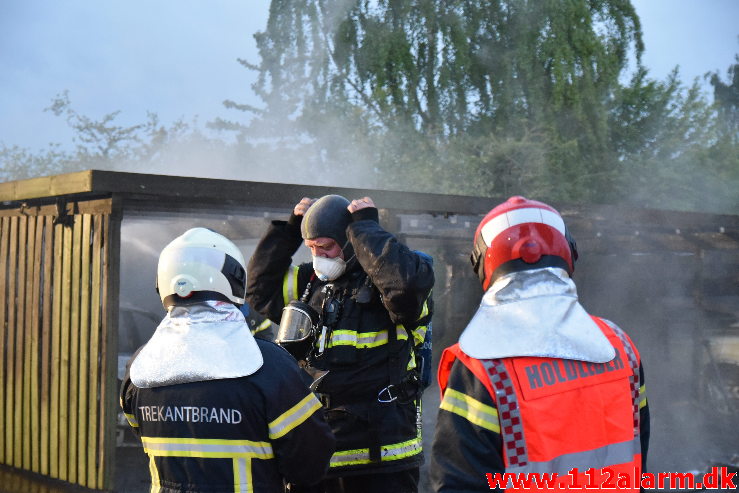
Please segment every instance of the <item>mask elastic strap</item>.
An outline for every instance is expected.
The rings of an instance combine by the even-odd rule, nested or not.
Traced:
[[[342,255],[344,254],[346,247],[350,245],[350,242],[347,238],[347,240],[341,249],[342,253]],[[346,265],[347,264],[353,259],[356,257],[356,254],[352,248],[352,256],[348,259],[345,260]]]

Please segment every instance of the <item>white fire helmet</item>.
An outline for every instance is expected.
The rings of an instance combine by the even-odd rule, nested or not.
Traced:
[[[244,304],[244,297],[246,281],[246,274],[244,257],[236,245],[224,236],[209,229],[200,227],[190,229],[167,245],[160,254],[157,273],[157,289],[165,309],[176,304],[192,304],[210,300],[228,301],[238,305]]]

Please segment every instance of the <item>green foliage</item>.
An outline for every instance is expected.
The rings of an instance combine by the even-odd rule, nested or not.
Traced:
[[[72,171],[76,169],[71,161],[70,155],[60,149],[59,145],[50,145],[45,149],[39,152],[34,152],[16,145],[10,146],[0,143],[0,182],[24,179],[39,176],[57,174]]]
[[[618,95],[619,104],[614,108],[611,125],[614,145],[619,161],[616,189],[628,200],[644,206],[685,210],[698,210],[720,212],[736,212],[739,201],[739,151],[735,126],[733,132],[725,118],[731,115],[731,107],[722,106],[721,99],[716,96],[712,105],[701,92],[697,81],[687,88],[681,84],[676,71],[663,83],[648,80],[642,70]],[[713,83],[720,82],[714,74]]]
[[[557,175],[561,181],[606,180],[607,163],[600,158],[609,143],[607,103],[630,56],[638,60],[642,50],[640,24],[631,4],[623,1],[423,0],[408,1],[278,0],[272,2],[267,29],[256,37],[262,60],[255,89],[266,105],[248,130],[257,134],[267,126],[271,134],[313,139],[324,152],[322,160],[337,160],[351,148],[370,149],[368,159],[397,186],[439,190],[435,180],[427,180],[425,174],[448,175],[446,191],[493,194],[515,189],[547,190],[551,198],[588,197],[580,186],[546,187],[542,179]],[[346,129],[344,138],[337,139],[323,128]],[[459,184],[459,175],[475,179]]]
[[[739,55],[735,55],[735,59],[737,63],[731,66],[727,71],[729,82],[725,84],[716,72],[710,75],[710,82],[714,89],[714,97],[722,128],[726,138],[727,138],[736,145],[739,141]]]
[[[736,135],[717,128],[717,112],[695,86],[683,87],[676,72],[665,81],[651,80],[640,62],[643,47],[639,20],[629,0],[272,0],[267,28],[256,36],[261,59],[259,64],[242,63],[260,75],[253,89],[263,102],[262,108],[226,103],[255,115],[249,125],[240,126],[221,122],[221,128],[237,129],[244,141],[255,140],[302,155],[301,163],[314,169],[340,168],[352,165],[372,169],[376,187],[482,195],[530,194],[547,200],[611,202],[634,199],[642,205],[699,208],[707,206],[699,182],[708,187],[714,176],[734,176],[736,156]],[[724,85],[715,75],[716,101],[725,101],[718,114],[734,115],[721,121],[736,122],[736,75],[731,85]],[[622,83],[632,63],[637,66],[630,81]],[[731,204],[731,192],[722,196]]]
[[[229,177],[242,170],[240,178],[320,184],[496,196],[520,194],[561,202],[628,202],[650,207],[728,212],[739,211],[739,60],[727,70],[728,81],[709,73],[714,102],[710,102],[696,81],[686,88],[676,71],[664,81],[653,80],[639,61],[643,50],[639,20],[629,0],[272,0],[267,27],[256,35],[260,63],[239,62],[259,75],[252,89],[262,102],[259,107],[225,100],[226,107],[252,114],[248,123],[220,120],[207,124],[211,129],[232,131],[235,144],[207,137],[194,126],[179,122],[164,127],[152,113],[142,125],[118,125],[118,111],[94,120],[73,110],[66,91],[54,99],[47,110],[64,119],[74,132],[73,151],[54,144],[39,152],[0,144],[0,178],[5,180],[91,168],[146,171],[161,169],[182,174]]]

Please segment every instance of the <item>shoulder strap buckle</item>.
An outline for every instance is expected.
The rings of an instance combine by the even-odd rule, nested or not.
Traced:
[[[395,390],[396,386],[391,384],[384,388],[379,391],[377,397],[378,402],[383,403],[389,403],[394,401],[398,399],[397,391]],[[394,396],[393,392],[396,392]]]

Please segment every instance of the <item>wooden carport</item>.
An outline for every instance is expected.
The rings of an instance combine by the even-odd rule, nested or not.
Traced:
[[[0,464],[97,490],[114,490],[115,422],[118,404],[116,383],[117,325],[120,302],[121,224],[126,217],[215,217],[247,217],[255,225],[249,236],[257,237],[272,217],[286,216],[300,197],[337,193],[350,198],[370,195],[381,208],[382,223],[414,247],[433,253],[437,275],[435,331],[437,348],[454,341],[479,300],[479,289],[466,262],[472,236],[482,214],[501,201],[501,197],[487,198],[178,177],[93,170],[0,184],[0,440]],[[690,272],[676,277],[694,278],[699,293],[735,296],[739,263],[739,216],[661,211],[603,205],[582,207],[556,203],[577,240],[581,251],[598,258],[667,253],[690,255]],[[706,274],[706,256],[720,257],[723,267]],[[589,278],[598,273],[596,264],[585,264],[581,276]],[[224,234],[229,235],[228,220],[224,220]],[[601,287],[591,282],[595,292]]]

